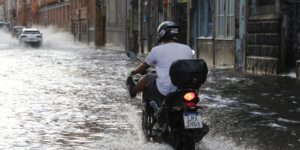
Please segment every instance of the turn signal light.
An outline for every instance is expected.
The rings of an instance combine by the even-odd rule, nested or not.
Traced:
[[[196,96],[196,93],[194,92],[189,92],[184,95],[184,100],[189,101],[193,100]]]

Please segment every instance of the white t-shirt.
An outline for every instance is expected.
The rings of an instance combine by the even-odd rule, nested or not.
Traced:
[[[182,59],[192,59],[193,57],[192,49],[189,46],[178,43],[165,43],[167,44],[160,45],[153,48],[147,57],[145,61],[148,65],[156,66],[155,67],[158,77],[156,81],[158,89],[159,90],[161,94],[166,96],[168,93],[176,91],[177,88],[172,84],[169,74],[169,70],[172,63],[177,60]]]

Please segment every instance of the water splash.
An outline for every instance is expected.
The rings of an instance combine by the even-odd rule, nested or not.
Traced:
[[[34,26],[34,28],[36,28],[40,30],[43,35],[43,48],[50,49],[54,49],[52,48],[58,49],[71,48],[76,49],[80,48],[84,48],[88,47],[86,45],[79,42],[76,42],[72,34],[69,32],[59,28],[57,28],[53,26]]]
[[[9,32],[2,30],[0,30],[0,50],[2,50],[14,48],[18,45],[18,41],[17,38],[13,38],[11,34]]]

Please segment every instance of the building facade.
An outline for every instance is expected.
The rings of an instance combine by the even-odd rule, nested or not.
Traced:
[[[275,74],[289,72],[295,70],[299,79],[299,61],[300,57],[299,52],[299,43],[300,38],[299,34],[300,6],[298,0],[266,0],[256,1],[252,0],[248,2],[249,8],[249,16],[247,26],[247,35],[246,58],[246,71],[250,73],[259,74]]]
[[[6,2],[5,0],[0,0],[0,21],[6,21],[6,5],[7,7]]]
[[[189,32],[191,38],[189,44],[195,48],[197,52],[197,57],[204,58],[210,67],[216,67],[225,66],[243,70],[252,74],[265,74],[272,75],[291,72],[296,72],[298,78],[300,78],[300,60],[299,52],[300,36],[299,31],[300,13],[299,0],[237,0],[189,0],[189,8],[190,16],[189,22],[190,28]]]
[[[236,19],[237,15],[236,6],[238,6],[237,1],[233,0],[203,0],[201,1],[193,1],[190,9],[194,10],[193,11],[193,15],[191,19],[192,29],[193,41],[196,45],[197,57],[204,58],[207,62],[208,66],[213,67],[217,67],[221,66],[232,67],[235,65],[235,54],[236,24]]]
[[[27,22],[28,18],[27,13],[28,9],[27,11],[27,7],[29,3],[29,1],[27,0],[17,0],[16,3],[16,25],[18,25],[27,26]]]
[[[17,0],[15,6],[15,14],[16,25],[20,25],[24,26],[29,27],[36,25],[54,26],[61,30],[69,32],[73,34],[76,41],[86,42],[86,43],[90,44],[90,43],[96,46],[100,46],[104,45],[105,37],[104,39],[105,31],[104,33],[105,25],[105,14],[103,10],[105,6],[103,0]]]
[[[179,42],[190,45],[196,52],[198,58],[204,58],[209,67],[223,67],[236,68],[252,74],[276,74],[293,70],[300,79],[300,29],[299,25],[300,19],[300,11],[299,0],[158,0],[156,1],[148,0],[49,0],[16,0],[16,24],[28,26],[34,24],[53,25],[71,32],[74,36],[76,40],[94,44],[98,46],[116,47],[141,53],[149,52],[157,43],[156,38],[156,31],[157,27],[162,21],[169,20],[176,22],[181,28],[182,34]]]
[[[7,4],[7,11],[6,13],[7,17],[7,21],[9,24],[9,28],[11,29],[14,25],[15,27],[16,21],[16,0],[8,0],[6,6]]]
[[[121,0],[123,1],[117,0],[104,0],[105,14],[105,36],[106,40],[105,41],[105,45],[108,47],[115,47],[123,49],[125,49],[127,44],[128,43],[126,38],[128,33],[127,27],[128,27],[127,21],[128,19],[128,11],[129,1],[127,0]]]
[[[72,0],[71,3],[71,30],[76,40],[86,42],[90,44],[91,43],[96,46],[103,46],[105,41],[104,35],[106,34],[104,33],[105,27],[105,19],[104,10],[105,6],[103,0]]]
[[[41,25],[51,25],[56,26],[56,27],[66,31],[71,31],[71,13],[70,15],[71,8],[71,4],[70,0],[59,0],[61,1],[53,0],[41,0],[37,2],[37,10],[33,11],[34,14],[36,14],[37,18],[36,24]]]

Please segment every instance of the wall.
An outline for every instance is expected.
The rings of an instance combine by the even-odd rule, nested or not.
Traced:
[[[0,0],[0,21],[5,21],[6,17],[6,8],[7,4],[6,6],[6,1],[4,0]]]
[[[44,3],[40,3],[38,9],[38,19],[37,24],[44,25],[52,25],[67,31],[71,31],[71,25],[70,6],[70,2],[65,1],[67,2],[53,3],[54,2],[50,3],[50,2],[46,4]]]
[[[4,5],[1,5],[0,3],[0,21],[1,21],[5,19],[4,12]]]
[[[90,42],[95,41],[95,37],[96,21],[96,8],[95,3],[96,5],[96,0],[88,0],[87,6],[88,10],[87,9],[88,21],[88,25],[87,29],[88,35],[88,42]]]
[[[10,0],[8,1],[7,2],[7,14],[6,12],[7,16],[7,20],[9,24],[11,30],[12,28],[15,24],[16,14],[16,0]]]
[[[281,23],[279,13],[280,12],[279,7],[279,0],[274,0],[268,1],[269,3],[263,3],[267,0],[260,1],[256,1],[252,0],[250,5],[248,7],[253,8],[248,12],[249,16],[247,26],[247,31],[246,54],[246,72],[254,74],[275,74],[279,72],[281,68],[283,56],[281,48],[282,47],[281,36]]]
[[[234,33],[236,29],[234,28],[236,23],[234,22],[237,20],[234,20],[231,27],[233,31],[233,37],[230,36],[222,38],[217,37],[216,32],[217,21],[216,18],[216,1],[210,1],[211,2],[210,4],[212,8],[211,13],[212,26],[210,30],[212,31],[211,35],[197,35],[199,36],[196,41],[197,43],[197,53],[198,57],[205,59],[209,67],[218,67],[222,66],[229,67],[234,67],[235,63],[235,33]],[[203,25],[204,27],[206,23],[207,24],[206,31],[208,27],[207,21],[206,19],[205,23],[201,22],[198,22],[198,19],[200,19],[199,15],[203,15],[201,9],[203,3],[199,3],[198,2],[196,10],[201,12],[197,12],[196,21],[197,22],[196,29],[194,34],[199,34],[199,24]],[[234,17],[236,17],[236,12],[237,12],[235,7],[231,8],[234,13]],[[238,7],[238,2],[234,0],[234,5]],[[202,16],[201,17],[206,18],[210,17],[206,14],[206,17]],[[204,6],[207,8],[208,3],[207,2]],[[205,10],[207,14],[208,10]]]
[[[106,41],[106,46],[109,47],[115,47],[123,49],[125,48],[124,42],[125,34],[124,30],[125,26],[125,21],[124,19],[126,18],[125,13],[125,0],[106,0],[106,25],[105,29]]]
[[[234,41],[232,40],[216,40],[214,41],[215,47],[215,65],[216,67],[220,66],[233,67],[234,65],[234,49],[235,51],[234,45]]]
[[[27,25],[27,10],[26,1],[22,0],[17,0],[16,5],[17,6],[16,11],[16,25],[28,26]]]
[[[214,57],[215,59],[215,53],[213,49],[214,45],[214,41],[211,37],[211,39],[199,38],[197,40],[197,47],[199,48],[197,52],[197,57],[200,58],[205,59],[206,62],[209,68],[213,68],[215,63]]]
[[[296,58],[297,58],[296,64],[296,68],[297,78],[300,79],[300,2],[296,3],[297,7],[296,5],[296,10],[297,26],[297,44],[296,42],[297,48],[297,54]]]
[[[89,39],[88,34],[88,0],[72,0],[71,3],[71,12],[72,32],[76,40],[81,41],[85,41],[86,43]]]
[[[63,0],[37,0],[40,1],[39,4],[41,7],[48,5],[49,5],[63,1]],[[68,0],[65,0],[66,1]]]

